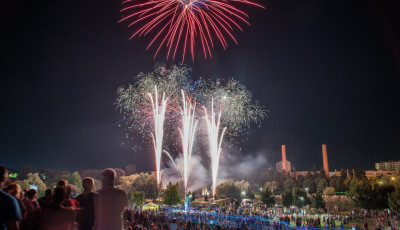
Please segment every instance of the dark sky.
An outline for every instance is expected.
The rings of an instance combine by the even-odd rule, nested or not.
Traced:
[[[268,162],[273,165],[280,157],[280,144],[287,144],[288,158],[297,169],[311,168],[313,164],[321,166],[321,143],[327,144],[331,169],[348,168],[373,169],[375,161],[388,160],[400,160],[400,6],[397,0],[385,1],[296,0],[261,0],[267,10],[245,7],[250,16],[251,27],[246,27],[243,33],[236,31],[239,46],[231,42],[227,52],[220,48],[215,49],[215,58],[211,61],[196,60],[194,65],[189,59],[188,65],[193,68],[193,77],[234,77],[247,86],[269,111],[269,118],[264,121],[261,128],[253,128],[248,141],[243,144],[242,154],[264,154]],[[161,57],[153,60],[154,50],[144,51],[149,38],[128,40],[130,33],[125,24],[118,24],[121,0],[96,1],[92,0],[52,1],[13,0],[0,2],[1,94],[1,152],[0,163],[15,169],[28,163],[37,168],[71,169],[83,169],[113,167],[123,168],[127,163],[136,163],[140,170],[152,170],[152,157],[146,152],[134,154],[127,145],[120,145],[124,140],[124,133],[120,128],[110,125],[122,118],[113,105],[118,86],[128,84],[137,73],[151,71],[155,61],[164,61]],[[169,60],[168,65],[177,63]]]

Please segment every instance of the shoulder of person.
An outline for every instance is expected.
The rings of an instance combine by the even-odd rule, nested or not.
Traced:
[[[18,202],[16,198],[11,195],[0,190],[0,197],[2,201],[3,202],[4,202],[9,205],[17,205],[18,207]]]
[[[115,188],[113,189],[122,195],[125,195],[123,194],[127,195],[127,193],[125,189]]]

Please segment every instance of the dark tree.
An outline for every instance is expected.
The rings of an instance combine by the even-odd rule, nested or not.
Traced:
[[[272,207],[275,203],[275,199],[271,191],[267,188],[262,191],[260,195],[261,195],[261,201],[268,207]]]
[[[17,175],[18,180],[24,180],[28,178],[28,174],[30,173],[35,174],[33,173],[37,173],[37,170],[30,165],[24,165],[26,166],[22,166],[18,171],[18,177]]]
[[[313,195],[312,200],[312,204],[313,208],[320,209],[324,209],[326,205],[326,203],[322,195],[322,193],[318,192],[317,193]]]
[[[297,206],[298,207],[302,207],[306,205],[311,203],[308,197],[307,198],[307,193],[302,189],[298,188],[294,188],[292,191],[293,200],[293,204]]]
[[[56,184],[59,180],[63,179],[67,179],[71,174],[69,171],[65,170],[61,171],[50,169],[44,169],[46,170],[41,170],[40,173],[42,180],[46,183],[48,187],[52,187],[52,185]]]
[[[334,188],[336,192],[340,192],[344,191],[342,189],[342,179],[340,177],[335,176],[331,177],[331,178],[329,182],[329,187],[333,187]]]
[[[291,192],[289,191],[284,191],[282,194],[282,202],[283,206],[287,207],[291,207],[289,206],[293,205],[293,197]]]
[[[299,187],[303,187],[303,184],[305,179],[303,175],[299,175],[296,180],[296,186]]]
[[[316,192],[316,187],[315,182],[311,179],[305,179],[303,184],[303,188],[307,188],[309,193],[312,194]]]
[[[317,192],[322,193],[324,189],[328,186],[328,184],[325,178],[323,177],[318,180],[317,188]]]
[[[380,184],[379,182],[374,186],[375,198],[375,209],[379,209],[382,210],[388,208],[389,208],[389,194],[391,194],[394,190],[395,192],[394,186],[390,184]]]
[[[388,204],[391,211],[398,213],[400,213],[400,186],[397,186],[394,191],[389,194],[388,200]]]
[[[291,191],[295,186],[296,188],[296,184],[295,180],[294,180],[290,178],[288,179],[284,182],[284,190],[286,190]]]
[[[375,201],[376,197],[372,187],[368,180],[360,180],[354,179],[350,181],[349,194],[351,198],[352,198],[356,205],[356,206],[367,209],[374,209],[375,207]]]
[[[217,196],[221,198],[234,198],[237,200],[241,201],[241,195],[240,190],[235,184],[233,181],[234,180],[228,180],[224,182],[217,186],[216,191]]]

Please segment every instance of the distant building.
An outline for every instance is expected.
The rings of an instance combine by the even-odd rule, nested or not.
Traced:
[[[400,161],[390,161],[386,162],[383,162],[375,163],[375,170],[378,171],[396,171],[400,170]]]
[[[311,171],[294,171],[290,172],[290,177],[293,178],[297,179],[299,176],[303,176],[304,178],[309,172],[311,175],[315,174]],[[342,172],[334,170],[336,171],[332,172],[329,172],[329,175],[330,177],[335,176],[340,176]]]
[[[276,163],[276,170],[280,172],[284,171],[289,172],[291,172],[291,165],[290,161],[286,161],[286,170],[284,170],[284,164],[282,164],[282,161],[278,161],[280,162]]]
[[[290,172],[290,177],[293,178],[297,179],[299,175],[300,176],[306,176],[308,173],[313,174],[313,172],[305,171],[293,171],[295,172]]]
[[[377,171],[373,170],[369,170],[365,171],[367,178],[375,178],[385,176],[390,176],[395,174],[399,171],[385,171],[381,170]]]

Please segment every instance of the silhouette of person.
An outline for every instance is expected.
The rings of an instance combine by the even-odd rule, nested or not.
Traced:
[[[102,173],[102,182],[103,188],[97,191],[97,195],[95,199],[95,223],[94,230],[119,230],[123,229],[123,214],[124,210],[128,205],[128,200],[127,195],[125,190],[119,189],[114,187],[115,184],[116,174],[115,170],[111,169],[105,169]]]
[[[19,222],[22,218],[19,206],[17,200],[12,196],[8,194],[2,190],[6,181],[8,177],[8,171],[6,167],[2,166],[0,166],[0,229],[3,230],[7,229],[8,230],[18,230],[19,228]]]
[[[90,177],[87,177],[83,179],[82,183],[83,189],[84,187],[84,192],[76,197],[76,200],[80,203],[81,211],[79,221],[79,229],[82,230],[92,230],[94,224],[95,218],[95,209],[94,205],[95,193],[93,193],[94,180]]]

